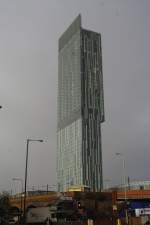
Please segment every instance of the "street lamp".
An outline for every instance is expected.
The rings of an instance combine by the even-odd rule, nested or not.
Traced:
[[[124,189],[124,193],[125,205],[127,202],[127,189],[126,180],[125,165],[125,159],[123,153],[118,152],[114,154],[117,154],[115,155],[122,158],[123,168],[123,177]],[[126,222],[128,225],[128,218],[127,209],[125,209]]]
[[[123,180],[122,184],[123,182],[125,194],[125,200],[126,198],[126,180],[125,167],[125,159],[123,153],[118,152],[114,154],[117,154],[115,155],[122,158],[122,162],[123,172],[123,179],[121,180]]]
[[[27,172],[28,168],[28,157],[29,143],[32,142],[43,142],[43,140],[39,139],[27,139],[26,146],[26,159],[25,170],[25,174],[24,189],[24,224],[26,225],[26,201],[27,187],[27,174],[28,170]]]

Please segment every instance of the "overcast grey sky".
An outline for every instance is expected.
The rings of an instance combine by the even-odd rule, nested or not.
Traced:
[[[150,0],[21,0],[0,0],[0,103],[3,107],[0,113],[0,190],[7,189],[19,189],[18,185],[12,182],[12,178],[17,177],[24,178],[26,143],[26,138],[42,138],[46,141],[43,143],[31,143],[29,155],[29,186],[36,185],[52,185],[56,183],[56,123],[57,91],[58,39],[60,36],[80,12],[82,16],[83,28],[93,30],[102,34],[103,65],[104,87],[106,120],[102,128],[104,179],[110,179],[113,184],[121,182],[122,170],[121,160],[115,156],[115,152],[122,152],[126,160],[126,173],[132,179],[150,179],[149,171],[150,147],[150,64]]]

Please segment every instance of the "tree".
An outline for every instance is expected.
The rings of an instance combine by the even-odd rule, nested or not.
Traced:
[[[4,192],[0,194],[0,225],[7,225],[9,224],[8,220],[9,222],[9,211],[10,207],[9,194],[5,192]]]

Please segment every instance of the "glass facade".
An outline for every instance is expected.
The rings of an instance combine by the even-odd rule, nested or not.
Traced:
[[[66,126],[72,122],[76,119],[81,116],[81,92],[80,63],[80,30],[73,35],[66,45],[64,45],[61,50],[60,48],[59,55],[59,66],[58,87],[58,128],[62,128]]]
[[[82,138],[82,123],[81,118],[77,120],[76,120],[72,123],[59,131],[58,134],[58,165],[57,170],[58,174],[57,175],[59,183],[58,184],[59,190],[66,190],[70,186],[76,184],[82,185],[83,182],[82,177],[82,164],[81,160]]]
[[[82,29],[81,26],[81,18],[79,15],[76,20],[72,23],[65,33],[61,37],[59,41],[59,57],[58,92],[58,113],[57,136],[57,167],[58,191],[64,191],[69,187],[73,185],[85,185],[96,191],[100,190],[102,187],[102,164],[101,141],[101,129],[100,125],[104,120],[103,84],[102,75],[101,39],[100,34]]]

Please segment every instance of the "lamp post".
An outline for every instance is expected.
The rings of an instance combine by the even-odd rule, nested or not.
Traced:
[[[23,179],[19,178],[12,178],[13,181],[19,181],[21,184],[21,213],[22,211],[23,203],[22,205],[23,202],[22,201],[23,187]]]
[[[123,177],[122,182],[123,180],[122,185],[124,185],[124,190],[126,190],[125,186],[126,188],[126,181],[125,168],[125,159],[123,153],[118,152],[114,154],[117,154],[115,155],[122,158],[122,163],[123,171],[123,175],[122,175]],[[125,195],[125,200],[126,198],[126,193]]]
[[[125,165],[125,159],[123,153],[118,152],[114,154],[117,154],[115,155],[121,157],[122,158],[123,172],[123,177],[124,191],[125,206],[126,208],[127,198],[127,187],[126,180]],[[125,209],[125,212],[126,222],[128,225],[128,216],[127,209]]]
[[[26,225],[26,202],[27,188],[27,174],[28,170],[27,172],[28,168],[28,158],[29,144],[31,142],[43,142],[43,140],[39,139],[27,139],[26,146],[26,157],[25,172],[24,187],[24,224]]]

